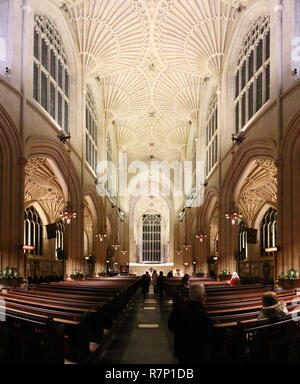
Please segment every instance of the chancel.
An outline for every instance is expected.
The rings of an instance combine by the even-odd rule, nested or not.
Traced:
[[[0,360],[4,363],[65,363],[118,364],[300,363],[299,293],[300,289],[300,55],[300,0],[0,0]],[[139,371],[107,370],[107,379],[138,380]]]

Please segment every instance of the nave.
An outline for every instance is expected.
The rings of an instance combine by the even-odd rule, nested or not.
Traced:
[[[187,323],[197,314],[211,320],[214,331],[212,361],[216,363],[299,362],[299,330],[298,305],[300,274],[300,0],[0,0],[0,363],[92,364],[154,362],[175,363],[173,339],[177,332],[168,330],[168,314],[189,309],[189,300],[197,283],[205,286],[207,301],[196,300],[195,312],[189,312]],[[142,275],[155,272],[170,276],[166,281],[167,297],[160,302],[150,293],[144,305],[141,296]],[[258,320],[262,312],[271,312],[275,307],[283,318]],[[182,331],[190,345],[201,328],[197,323],[192,335]],[[180,287],[182,276],[191,275],[191,287]],[[237,274],[241,285],[232,288],[228,283]],[[145,323],[158,324],[157,328],[139,328]],[[196,349],[193,358],[200,358]]]
[[[111,364],[115,366],[119,364],[178,364],[173,352],[173,337],[171,333],[168,329],[168,320],[172,307],[172,300],[166,299],[160,301],[157,295],[154,295],[152,288],[144,301],[140,291],[136,296],[124,315],[104,350],[99,352],[99,354],[90,361],[95,364]]]

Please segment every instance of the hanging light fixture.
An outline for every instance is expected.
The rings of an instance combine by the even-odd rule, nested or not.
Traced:
[[[98,240],[101,242],[105,241],[103,240],[106,239],[107,236],[106,233],[100,233],[95,236],[100,239]]]
[[[178,228],[178,238],[177,236],[178,240],[178,245],[177,243],[178,247],[176,253],[178,256],[182,254],[183,252],[180,247],[180,240],[179,231],[180,233],[179,228],[179,226],[182,221],[179,219]]]
[[[185,214],[185,243],[183,245],[183,250],[187,252],[189,249],[190,247],[191,249],[192,245],[188,243],[187,238],[187,217]]]
[[[66,206],[63,212],[60,213],[61,220],[66,223],[69,224],[71,223],[71,220],[76,218],[76,212],[73,211],[71,205],[70,201],[68,201]]]
[[[60,214],[61,220],[67,224],[70,224],[72,219],[75,219],[77,214],[76,213],[76,212],[72,210],[72,207],[70,199],[70,178],[71,158],[71,146],[70,142],[71,136],[69,135],[66,140],[68,140],[68,148],[67,153],[68,151],[68,178],[67,182],[68,190],[68,200],[66,206],[62,212]]]
[[[236,137],[232,136],[233,146],[232,153],[231,151],[232,157],[232,164],[233,168],[232,179],[232,199],[230,209],[230,211],[225,214],[225,216],[227,220],[231,220],[231,224],[234,226],[238,220],[242,218],[242,214],[240,213],[239,212],[235,205],[234,201],[235,183],[235,154],[234,147],[236,143],[235,138]]]
[[[208,236],[205,234],[200,234],[202,233],[198,234],[197,233],[196,238],[200,240],[201,244]]]
[[[186,251],[190,250],[188,249],[192,247],[191,246],[190,244],[185,244],[187,243],[183,244],[183,249]]]
[[[237,210],[234,205],[233,205],[229,213],[226,213],[225,217],[227,218],[225,219],[231,220],[231,224],[234,226],[236,224],[237,220],[242,218],[242,216]]]
[[[118,240],[119,236],[119,232],[118,234],[119,229],[118,226],[119,228],[118,223],[118,219],[117,217],[117,222],[116,229],[117,237],[116,241],[112,244],[113,249],[116,251],[120,248],[121,245],[120,245]],[[114,207],[118,209],[118,206]]]
[[[120,246],[120,244],[118,244],[117,242],[113,244],[112,247],[113,247],[116,252]]]
[[[123,220],[122,222],[122,241],[123,245],[122,249],[123,248],[121,252],[121,253],[124,257],[128,252],[125,248],[124,239],[125,239],[124,232],[124,227],[125,225]]]

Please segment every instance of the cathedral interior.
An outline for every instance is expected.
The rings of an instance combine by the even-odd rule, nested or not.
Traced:
[[[202,283],[206,289],[207,302],[206,310],[213,320],[215,311],[223,316],[214,322],[221,329],[245,321],[245,335],[255,322],[263,293],[271,289],[284,298],[291,318],[298,310],[296,299],[300,285],[300,0],[0,0],[0,287],[0,319],[6,306],[7,323],[0,321],[0,355],[9,362],[31,362],[26,348],[8,353],[8,344],[1,336],[10,334],[12,346],[20,342],[10,332],[17,320],[24,332],[17,337],[25,341],[29,311],[33,322],[43,315],[51,323],[64,315],[50,315],[65,306],[65,346],[59,349],[59,333],[53,325],[43,323],[41,335],[56,334],[55,354],[31,346],[30,354],[33,360],[43,356],[45,362],[88,361],[107,363],[154,363],[177,364],[175,357],[168,351],[172,342],[167,325],[169,312],[177,299],[176,285],[186,275],[190,276],[191,284]],[[137,325],[149,325],[145,340],[160,337],[163,344],[149,355],[133,343],[142,331],[137,328],[129,335],[129,325],[119,349],[111,341],[107,354],[103,357],[103,331],[99,340],[99,327],[87,341],[96,345],[92,358],[87,346],[77,345],[69,328],[75,320],[84,328],[83,313],[93,313],[90,302],[108,306],[108,295],[114,298],[114,309],[105,309],[113,318],[114,329],[126,311],[138,312],[147,309]],[[140,296],[141,275],[155,271],[168,275],[165,294],[168,299],[158,309],[155,285],[151,284],[147,307]],[[300,324],[293,318],[293,352],[286,352],[288,361],[300,362]],[[236,295],[219,308],[212,297]],[[240,278],[240,286],[230,288],[228,283],[235,272]],[[235,343],[229,355],[234,359],[243,355]],[[234,303],[244,297],[245,308],[234,307]],[[99,309],[103,330],[112,328],[100,314]],[[218,358],[222,363],[226,354],[222,345]],[[17,311],[25,311],[21,321],[15,319]],[[45,299],[58,307],[46,307]],[[264,350],[262,360],[271,359]],[[76,314],[70,319],[72,307]]]

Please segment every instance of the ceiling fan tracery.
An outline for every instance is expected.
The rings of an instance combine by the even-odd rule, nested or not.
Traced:
[[[145,157],[145,153],[162,159],[173,158],[179,155],[181,147],[188,144],[189,138],[185,131],[183,121],[193,120],[197,127],[199,120],[199,112],[204,99],[210,96],[208,84],[215,81],[222,72],[226,53],[235,25],[244,6],[250,0],[159,0],[56,0],[60,3],[76,42],[86,76],[98,77],[100,81],[106,118],[115,118],[121,128],[117,136],[118,144],[123,140],[122,147],[131,152],[129,158]],[[157,143],[151,148],[148,143],[153,141]],[[134,124],[127,121],[134,118]]]

